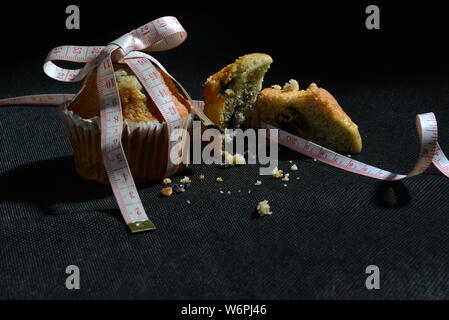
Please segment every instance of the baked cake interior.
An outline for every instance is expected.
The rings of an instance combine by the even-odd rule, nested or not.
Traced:
[[[240,128],[242,125],[247,127],[246,120],[246,116],[248,115],[248,111],[252,110],[257,100],[258,94],[262,87],[263,78],[270,64],[262,63],[257,63],[257,60],[255,63],[243,69],[236,72],[229,83],[222,85],[221,94],[226,96],[225,104],[223,114],[223,122],[225,128],[234,129]]]

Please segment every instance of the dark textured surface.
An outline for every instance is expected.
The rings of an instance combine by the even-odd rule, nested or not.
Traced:
[[[448,299],[449,243],[449,206],[447,200],[449,181],[433,168],[423,175],[401,182],[389,183],[376,181],[332,168],[286,150],[282,150],[280,169],[289,169],[291,159],[300,169],[291,173],[287,188],[281,181],[258,176],[258,166],[223,169],[216,166],[194,165],[187,174],[195,181],[186,192],[162,200],[158,195],[161,184],[140,186],[139,190],[147,212],[159,229],[153,232],[131,235],[123,222],[109,186],[83,180],[74,171],[71,148],[55,107],[0,107],[0,298],[98,298],[203,299],[276,299],[327,298]],[[190,34],[186,44],[173,51],[156,55],[196,98],[201,98],[201,85],[208,76],[243,53],[258,51],[270,53],[275,60],[265,80],[266,86],[296,78],[303,87],[312,81],[331,91],[360,129],[364,144],[364,151],[353,158],[396,172],[405,173],[413,167],[419,148],[414,122],[416,113],[435,111],[440,127],[440,145],[449,152],[449,81],[446,62],[430,59],[444,54],[444,48],[434,47],[435,55],[421,51],[410,53],[414,46],[407,32],[403,36],[404,43],[398,45],[395,37],[408,28],[397,27],[385,18],[385,28],[371,40],[381,47],[373,50],[384,59],[376,60],[376,55],[367,49],[367,61],[352,59],[358,45],[339,48],[345,52],[327,57],[324,44],[304,53],[304,58],[317,54],[320,60],[304,65],[299,62],[297,53],[279,43],[265,43],[259,34],[250,42],[251,29],[261,25],[249,24],[247,32],[224,44],[221,40],[237,29],[226,30],[215,22],[211,13],[205,21],[198,21],[192,13],[175,12]],[[103,44],[131,28],[164,14],[171,14],[169,10],[161,10],[151,15],[140,13],[137,24],[126,21],[115,30],[93,35],[84,42],[71,40],[71,32],[63,31],[37,49],[40,53],[31,59],[11,62],[0,75],[0,97],[37,93],[74,92],[77,86],[59,83],[45,77],[39,66],[48,49],[60,44]],[[318,32],[330,31],[329,39],[345,31],[347,42],[368,45],[367,35],[360,25],[353,34],[352,19],[332,30],[322,27]],[[368,291],[365,287],[365,268],[372,264],[379,266],[381,274],[381,290]],[[81,290],[65,289],[65,267],[76,264],[81,270]],[[258,201],[268,199],[274,212],[272,216],[256,219],[254,211]],[[208,28],[218,36],[204,45]],[[73,38],[84,38],[91,33],[82,29],[83,35],[74,33]],[[436,22],[430,31],[443,32]],[[363,22],[363,5],[356,10]],[[85,28],[94,28],[85,15]],[[207,177],[202,183],[196,179],[201,173]],[[264,183],[258,187],[253,186],[258,178]],[[223,177],[224,183],[214,182],[217,176]],[[394,53],[382,55],[387,48]]]

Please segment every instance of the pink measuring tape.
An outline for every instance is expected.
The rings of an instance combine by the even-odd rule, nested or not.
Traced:
[[[278,129],[278,137],[269,136],[269,130],[267,136],[276,142],[298,152],[340,169],[369,177],[374,179],[395,181],[418,175],[427,170],[429,166],[433,163],[438,170],[444,175],[449,178],[449,162],[438,144],[438,131],[436,118],[433,113],[420,114],[416,116],[416,124],[420,141],[421,148],[416,165],[407,175],[393,173],[361,162],[342,155],[314,143],[306,140],[282,130]],[[262,128],[269,129],[277,129],[266,123],[262,123]]]
[[[174,135],[181,134],[179,130],[181,118],[163,78],[153,63],[174,80],[168,72],[153,57],[138,51],[160,51],[169,50],[179,45],[186,39],[187,33],[175,17],[162,17],[144,25],[117,39],[105,47],[61,46],[54,48],[48,55],[43,67],[45,73],[50,77],[57,80],[67,82],[81,81],[92,69],[97,68],[97,84],[100,100],[101,136],[101,146],[104,165],[116,199],[125,221],[133,233],[155,229],[154,225],[148,218],[136,188],[122,145],[123,118],[120,99],[114,75],[113,62],[126,63],[134,72],[160,111],[167,125],[168,132],[167,151],[180,156],[179,146]],[[26,96],[0,100],[0,105],[23,104],[60,104],[71,101],[76,95],[70,94],[52,94],[48,95]],[[60,68],[52,62],[58,60],[86,63],[83,68],[74,70]],[[178,159],[168,156],[165,175],[171,175],[176,171]],[[196,104],[180,85],[190,103],[192,108],[196,110]]]

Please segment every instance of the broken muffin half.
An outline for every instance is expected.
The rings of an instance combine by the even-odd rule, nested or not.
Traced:
[[[361,152],[362,146],[362,140],[357,126],[344,111],[333,96],[326,90],[313,83],[305,90],[300,90],[296,80],[290,80],[282,89],[279,85],[271,88],[266,88],[260,92],[257,104],[260,121],[264,122],[338,152],[353,153],[357,153]]]
[[[233,63],[228,65],[218,72],[208,78],[204,86],[204,112],[209,119],[219,128],[223,131],[227,128],[230,129],[237,129],[241,127],[252,127],[251,123],[255,117],[253,109],[262,86],[263,78],[273,60],[269,55],[260,53],[252,53],[240,57]]]

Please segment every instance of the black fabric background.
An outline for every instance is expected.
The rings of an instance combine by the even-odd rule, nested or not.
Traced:
[[[160,184],[138,186],[148,214],[158,227],[157,231],[131,235],[123,221],[109,186],[83,180],[74,171],[72,151],[55,106],[13,106],[0,108],[0,298],[121,299],[448,299],[449,227],[448,180],[433,168],[421,176],[395,183],[380,182],[333,168],[286,150],[281,150],[281,169],[289,169],[291,159],[299,166],[285,188],[280,181],[258,176],[258,167],[251,165],[230,169],[194,164],[187,174],[195,181],[186,193],[163,199],[159,198]],[[282,84],[293,77],[304,87],[313,82],[331,91],[360,129],[364,145],[363,152],[354,158],[391,171],[405,173],[413,167],[419,150],[415,125],[415,114],[433,111],[438,119],[440,144],[449,155],[449,85],[446,41],[448,25],[443,9],[437,4],[399,3],[395,6],[378,3],[381,10],[381,30],[369,31],[365,28],[365,3],[334,5],[323,3],[305,4],[301,1],[292,9],[279,3],[265,6],[240,2],[161,6],[139,3],[137,11],[130,3],[119,8],[81,3],[81,30],[65,30],[65,4],[13,5],[0,13],[2,67],[0,74],[0,97],[45,93],[76,92],[79,84],[60,83],[46,77],[40,67],[49,49],[62,44],[103,45],[132,29],[163,15],[176,15],[189,33],[186,43],[171,51],[153,54],[198,100],[202,95],[202,85],[207,77],[242,54],[263,51],[273,56],[274,62],[265,78],[264,85]],[[365,287],[365,268],[372,264],[380,267],[382,289],[369,291]],[[76,264],[81,270],[81,290],[65,289],[65,267]],[[274,212],[272,216],[256,219],[254,211],[258,201],[268,199]],[[196,181],[199,174],[207,176],[204,182]],[[218,175],[225,181],[219,184],[214,181]],[[260,178],[262,186],[253,185]]]

